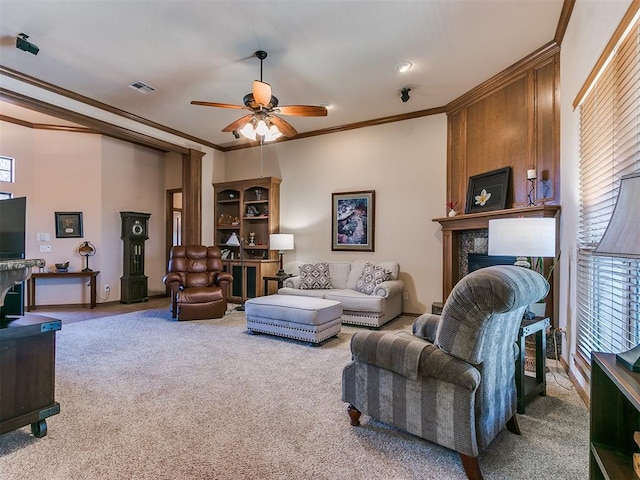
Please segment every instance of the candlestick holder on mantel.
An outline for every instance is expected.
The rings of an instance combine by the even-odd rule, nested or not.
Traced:
[[[528,205],[526,206],[535,206],[535,202],[533,200],[533,196],[535,188],[535,182],[537,178],[536,170],[534,169],[528,169],[527,172],[527,179],[530,184],[530,187],[527,195],[528,199]]]

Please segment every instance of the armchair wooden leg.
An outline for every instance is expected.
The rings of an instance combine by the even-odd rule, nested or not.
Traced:
[[[521,435],[521,433],[517,420],[515,413],[508,421],[506,425],[507,429],[511,432],[518,435]]]
[[[473,457],[460,453],[459,454],[460,458],[466,475],[469,480],[484,480],[482,475],[477,457]]]
[[[359,420],[361,415],[361,412],[352,405],[350,403],[347,409],[350,418],[350,422],[352,426],[359,426],[360,424]]]

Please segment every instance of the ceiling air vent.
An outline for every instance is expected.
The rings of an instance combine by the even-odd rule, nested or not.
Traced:
[[[140,81],[138,81],[128,85],[128,86],[142,94],[148,94],[156,91],[156,88],[150,85]]]

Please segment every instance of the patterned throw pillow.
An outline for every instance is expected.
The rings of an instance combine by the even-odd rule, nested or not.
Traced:
[[[356,291],[370,295],[374,292],[376,286],[390,279],[391,275],[391,271],[385,269],[377,265],[372,264],[368,262],[363,269],[360,279],[356,282]]]
[[[300,266],[299,269],[301,280],[300,289],[306,290],[323,289],[331,289],[332,287],[328,263],[324,262],[313,264],[305,264]]]

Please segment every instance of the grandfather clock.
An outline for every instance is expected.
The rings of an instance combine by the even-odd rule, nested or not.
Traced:
[[[124,243],[123,262],[123,275],[121,278],[121,303],[133,303],[137,302],[148,301],[148,277],[144,274],[145,246],[145,242],[148,238],[148,220],[152,214],[126,211],[128,212],[120,212],[122,228],[121,237]]]

